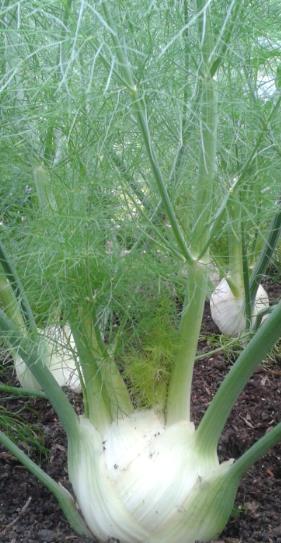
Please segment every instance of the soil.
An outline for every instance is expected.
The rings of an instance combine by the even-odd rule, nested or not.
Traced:
[[[75,535],[65,520],[56,501],[49,492],[4,449],[0,449],[0,543],[88,543],[89,539]],[[281,444],[273,449],[251,469],[241,483],[232,516],[224,532],[215,543],[281,543]],[[280,420],[281,408],[281,360],[276,353],[274,359],[268,361],[255,372],[232,412],[222,437],[219,448],[220,459],[237,458],[257,439]],[[28,453],[54,478],[67,487],[66,456],[66,444],[64,434],[52,409],[45,400],[25,399],[3,395],[2,404],[14,411],[23,410],[21,414],[27,421],[36,421],[37,428],[44,432],[45,447],[49,450],[48,455],[38,458],[38,451],[32,449]],[[202,359],[196,363],[194,374],[193,393],[193,421],[199,421],[215,391],[233,362],[233,353],[228,357],[219,352],[208,358]],[[208,336],[217,332],[206,308],[201,346],[201,352],[209,351]],[[269,289],[271,297],[276,299],[280,293],[280,285],[270,284]],[[78,412],[82,403],[79,397],[72,395],[72,399]],[[27,451],[28,445],[24,442],[20,444]]]

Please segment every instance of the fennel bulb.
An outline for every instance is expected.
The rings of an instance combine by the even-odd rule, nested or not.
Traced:
[[[226,279],[224,277],[218,285],[211,296],[210,301],[210,307],[212,319],[223,334],[232,337],[239,336],[246,328],[245,305],[245,300],[243,291],[238,297],[234,296]],[[260,285],[259,285],[256,296],[254,309],[252,317],[252,324],[255,324],[258,313],[270,306],[268,296],[264,288]]]
[[[63,327],[53,326],[49,326],[44,329],[40,346],[42,350],[42,359],[46,361],[46,364],[58,383],[61,387],[65,386],[76,392],[81,392],[81,385],[75,361],[72,355],[75,345],[69,325]],[[14,359],[16,374],[19,381],[22,387],[33,390],[41,390],[40,386],[21,358],[17,354]],[[39,331],[41,335],[43,331]]]
[[[143,411],[134,413],[111,424],[103,432],[98,432],[88,419],[81,417],[79,423],[79,440],[69,446],[69,475],[81,511],[92,533],[104,543],[112,537],[122,543],[194,543],[199,540],[208,541],[222,530],[231,512],[237,485],[229,482],[227,474],[232,461],[219,464],[217,457],[204,456],[196,446],[196,432],[192,423],[183,420],[170,426],[165,426],[163,417],[152,411]]]

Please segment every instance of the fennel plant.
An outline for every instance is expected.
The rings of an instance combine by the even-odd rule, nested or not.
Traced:
[[[2,30],[7,39],[2,49],[4,75],[1,89],[4,103],[8,104],[7,123],[11,130],[7,141],[29,179],[34,175],[31,204],[25,213],[22,228],[4,222],[2,230],[9,252],[1,243],[1,263],[22,323],[6,308],[0,310],[0,331],[8,346],[21,357],[55,409],[68,438],[68,469],[75,499],[20,450],[3,431],[0,440],[55,496],[76,533],[96,536],[102,541],[114,538],[122,543],[191,543],[207,541],[221,532],[230,516],[239,482],[247,469],[281,439],[281,423],[274,427],[237,460],[219,463],[217,452],[218,442],[231,409],[251,375],[281,336],[281,306],[279,302],[241,353],[195,429],[190,417],[192,375],[208,286],[209,267],[222,216],[245,188],[245,178],[268,134],[269,125],[259,127],[241,162],[235,186],[222,183],[217,155],[223,146],[223,128],[220,118],[228,72],[240,49],[233,44],[239,39],[241,19],[252,24],[251,7],[241,0],[149,3],[128,3],[108,1],[92,2],[68,0],[59,4],[24,3],[19,12],[4,7]],[[85,409],[84,415],[79,417],[44,362],[37,322],[52,314],[58,305],[73,334]],[[266,117],[270,121],[276,108],[274,104]],[[18,272],[7,254],[12,250]],[[180,308],[174,307],[177,294],[180,299]],[[23,183],[24,175],[18,169],[17,174]],[[181,279],[177,269],[185,270]],[[13,108],[9,101],[13,90]]]

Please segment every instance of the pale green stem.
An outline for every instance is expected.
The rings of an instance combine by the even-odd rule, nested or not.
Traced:
[[[199,448],[207,454],[216,454],[218,442],[226,422],[235,402],[247,383],[256,368],[270,352],[274,345],[281,336],[281,301],[274,309],[270,315],[262,325],[243,351],[224,380],[210,404],[199,425],[197,432]]]
[[[0,264],[0,306],[5,312],[7,316],[11,319],[21,332],[22,334],[26,335],[27,331],[20,305],[15,295],[10,283],[6,277],[3,269]]]
[[[33,176],[40,208],[41,212],[47,216],[51,213],[57,212],[57,204],[56,199],[54,193],[52,189],[52,181],[50,177],[49,173],[46,167],[42,164],[33,168]]]
[[[281,423],[278,423],[274,428],[269,431],[246,451],[233,465],[230,471],[232,473],[239,476],[241,478],[253,464],[266,454],[269,449],[274,446],[281,441]]]
[[[236,24],[240,15],[241,18],[241,13],[245,0],[234,0],[231,4],[230,9],[233,11],[229,18],[230,21],[229,24],[225,25],[223,30],[220,35],[215,49],[212,52],[210,60],[212,62],[211,67],[211,73],[212,77],[215,75],[221,64],[226,52]],[[215,57],[215,60],[211,60]]]
[[[91,334],[93,343],[96,347],[98,354],[97,362],[100,370],[101,376],[105,386],[110,404],[111,415],[113,419],[117,419],[124,415],[126,416],[133,412],[133,406],[126,386],[120,373],[113,357],[109,355],[103,342],[97,322],[96,314],[93,314],[93,321]]]
[[[92,320],[86,317],[85,313],[78,307],[79,317],[79,326],[70,319],[71,332],[72,332],[75,342],[83,375],[85,386],[85,396],[84,398],[86,414],[97,429],[101,430],[107,427],[112,422],[110,411],[110,403],[106,393],[100,370],[97,363],[97,355],[95,342],[93,345],[92,328]]]
[[[67,434],[69,439],[76,439],[78,431],[78,421],[77,416],[66,396],[48,369],[43,363],[41,359],[40,346],[40,339],[37,334],[27,337],[22,336],[11,320],[10,320],[0,308],[0,332],[8,343],[14,348],[30,370],[48,397],[58,415]]]
[[[278,110],[281,103],[281,93],[276,103],[273,107],[264,125],[248,158],[245,162],[240,171],[233,185],[229,190],[213,219],[211,223],[207,224],[209,228],[209,235],[207,240],[200,254],[200,258],[204,255],[211,243],[219,227],[220,222],[223,214],[229,201],[240,188],[243,183],[244,179],[253,163],[256,157],[258,151],[263,140],[265,136],[268,131],[268,127],[270,122]]]
[[[241,238],[242,248],[242,255],[243,277],[243,283],[244,295],[245,307],[246,329],[247,330],[251,329],[252,317],[252,312],[250,296],[249,272],[249,269],[247,252],[245,236],[244,227],[242,223],[241,228],[241,232],[242,240]]]
[[[228,215],[229,213],[228,238],[228,248],[229,272],[229,285],[234,296],[238,298],[244,295],[243,266],[243,257],[241,233],[241,212],[240,199],[238,194],[238,198],[229,202]]]
[[[215,197],[214,186],[216,171],[217,124],[217,102],[216,83],[210,78],[209,74],[204,74],[201,83],[201,100],[200,123],[200,135],[201,139],[200,144],[199,173],[196,188],[196,193],[194,213],[195,221],[195,227],[192,233],[192,246],[200,258],[203,256],[202,249],[206,243],[209,233],[207,226],[212,216],[213,207],[212,203]]]
[[[0,263],[3,267],[4,273],[7,279],[10,283],[13,290],[16,298],[21,307],[22,313],[24,318],[27,325],[34,333],[37,329],[33,313],[27,298],[25,295],[24,289],[16,271],[5,249],[3,244],[0,239]]]
[[[243,268],[242,251],[241,240],[238,240],[233,234],[230,241],[229,239],[228,250],[230,275],[230,277],[225,277],[229,283],[230,288],[233,294],[236,298],[243,297],[244,292],[243,277]]]
[[[163,206],[166,212],[177,243],[181,252],[189,264],[193,264],[194,259],[192,254],[187,246],[185,239],[178,221],[164,181],[162,175],[158,162],[155,155],[151,139],[144,99],[137,96],[137,90],[136,92],[134,106],[135,108],[139,126],[141,130],[148,156],[150,161],[151,169],[155,179],[159,193],[163,202]]]
[[[200,258],[205,254],[201,251],[205,245],[209,235],[209,230],[207,226],[212,216],[215,193],[216,160],[217,144],[217,124],[218,120],[216,83],[211,75],[210,68],[210,56],[213,49],[213,34],[210,21],[209,7],[199,18],[199,36],[201,51],[201,63],[199,72],[200,84],[200,112],[199,116],[200,140],[199,172],[197,181],[194,208],[195,226],[192,233],[192,246],[194,250]],[[199,13],[206,3],[205,0],[197,0],[197,9]]]
[[[167,424],[171,424],[183,420],[190,420],[190,408],[191,390],[193,370],[202,320],[207,288],[208,276],[204,264],[196,264],[190,270],[188,279],[187,302],[182,315],[179,333],[179,345],[177,355],[174,364],[170,381],[167,402],[167,410],[166,414]]]
[[[78,351],[79,358],[83,373],[86,391],[85,403],[89,413],[89,417],[97,428],[101,429],[107,426],[111,421],[123,415],[127,415],[132,412],[133,408],[126,386],[113,359],[109,355],[103,343],[96,321],[95,312],[89,310],[85,306],[78,308],[79,324],[73,320],[70,324]]]
[[[17,459],[23,465],[55,496],[66,518],[73,529],[78,534],[90,537],[91,535],[83,519],[80,515],[76,508],[74,500],[70,493],[63,486],[59,484],[46,473],[36,464],[15,444],[2,432],[0,432],[0,443],[14,455]]]
[[[263,249],[259,257],[252,274],[250,282],[250,288],[251,304],[254,304],[258,287],[263,276],[269,264],[279,239],[281,230],[281,204],[279,201],[277,211],[271,223],[267,239],[265,241]]]
[[[145,98],[139,94],[125,50],[118,38],[116,33],[110,34],[116,48],[116,53],[119,63],[119,69],[122,80],[126,85],[131,97],[133,106],[135,110],[137,119],[142,135],[156,185],[173,232],[176,241],[179,247],[181,252],[190,265],[194,262],[193,256],[188,247],[179,223],[176,216],[175,211],[166,186],[153,146],[147,116]],[[111,28],[114,27],[105,1],[102,5],[105,17]]]
[[[30,389],[19,387],[10,386],[0,382],[0,392],[2,392],[10,394],[14,396],[28,396],[38,398],[48,399],[45,393],[41,391],[37,391]]]
[[[281,93],[277,100],[268,116],[267,120],[265,121],[264,126],[260,133],[252,150],[248,158],[242,167],[239,173],[234,189],[232,189],[236,191],[241,186],[242,182],[249,171],[249,169],[256,158],[257,153],[264,138],[269,128],[269,124],[278,110],[281,103]]]
[[[44,144],[44,161],[49,165],[53,165],[56,150],[55,147],[55,129],[53,120],[51,118],[47,131],[46,138]],[[54,73],[54,90],[51,91],[51,95],[48,98],[49,102],[58,100],[58,96],[56,96],[57,91],[57,87],[59,86],[61,75],[61,71],[60,64],[66,60],[60,58],[62,54],[62,49],[59,49],[57,55],[56,64],[57,68]],[[68,31],[67,27],[71,11],[73,0],[65,0],[64,3],[64,8],[62,20],[63,22],[59,38],[60,43],[63,44]],[[56,210],[56,204],[55,200],[52,196],[51,201]],[[38,72],[40,72],[40,64],[39,66]],[[47,201],[48,199],[48,193],[47,196]],[[59,47],[62,48],[62,45]]]

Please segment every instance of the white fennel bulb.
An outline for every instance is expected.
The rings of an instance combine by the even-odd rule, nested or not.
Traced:
[[[62,327],[54,326],[47,327],[42,331],[38,332],[43,336],[40,345],[42,349],[42,358],[45,362],[59,385],[67,387],[77,392],[81,392],[81,386],[75,360],[72,354],[75,348],[74,340],[68,325]],[[19,356],[15,356],[15,368],[17,377],[22,387],[34,390],[40,390],[41,388],[31,372]]]
[[[98,432],[89,420],[84,417],[80,418],[80,439],[69,446],[69,475],[81,511],[92,533],[102,542],[113,540],[123,543],[194,543],[199,540],[208,541],[221,531],[230,515],[237,486],[225,481],[231,462],[219,463],[217,457],[209,458],[200,453],[196,445],[196,432],[193,424],[183,421],[165,428],[163,420],[154,411],[135,412],[135,413],[110,425],[103,433]]]
[[[226,279],[224,277],[218,285],[211,296],[210,301],[210,307],[212,319],[223,334],[227,336],[234,337],[238,336],[246,329],[245,304],[244,293],[237,297],[232,292]],[[254,324],[259,313],[263,310],[269,307],[269,301],[268,296],[264,288],[260,285],[257,291],[252,319],[252,324]]]

